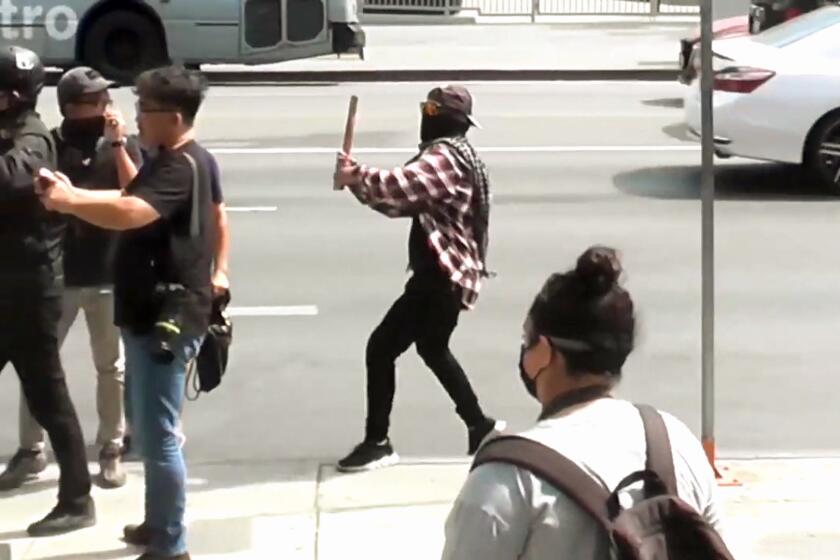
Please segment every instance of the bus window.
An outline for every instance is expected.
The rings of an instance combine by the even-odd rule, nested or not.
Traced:
[[[321,0],[287,0],[288,4],[289,22],[288,28],[289,34],[288,39],[293,42],[305,42],[314,40],[321,34],[326,22],[324,6]]]
[[[280,0],[245,0],[245,40],[248,46],[255,48],[263,48],[272,47],[279,44],[282,39],[282,29],[283,25]]]

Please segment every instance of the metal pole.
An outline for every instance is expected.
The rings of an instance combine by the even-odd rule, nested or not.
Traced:
[[[651,16],[655,16],[659,15],[660,7],[660,0],[650,0],[650,2]]]
[[[540,4],[540,0],[532,0],[531,5],[531,22],[534,23],[536,22],[536,18],[539,11]]]
[[[701,110],[702,132],[701,210],[702,264],[702,437],[705,449],[710,461],[714,466],[715,454],[715,440],[714,341],[715,336],[714,321],[714,200],[715,196],[714,153],[713,84],[714,85],[712,40],[713,0],[702,0],[701,13]]]

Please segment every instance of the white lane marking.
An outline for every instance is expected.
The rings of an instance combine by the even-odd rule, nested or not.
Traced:
[[[480,152],[487,153],[579,153],[626,152],[630,153],[639,152],[695,152],[700,151],[700,145],[666,145],[662,146],[646,145],[636,146],[554,146],[512,147],[477,147]],[[213,148],[208,150],[215,154],[242,155],[309,155],[336,154],[340,148],[310,147],[280,147],[258,148]],[[407,154],[416,153],[416,149],[408,148],[356,148],[352,151],[356,154]]]
[[[247,206],[237,207],[226,207],[226,211],[229,212],[255,213],[258,212],[276,212],[279,208],[276,206]]]
[[[236,307],[232,306],[227,308],[228,313],[232,316],[247,317],[295,316],[314,316],[318,315],[318,308],[314,305],[304,305],[302,306],[246,306]]]

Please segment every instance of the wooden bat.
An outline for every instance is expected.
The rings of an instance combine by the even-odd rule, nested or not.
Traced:
[[[357,119],[358,97],[354,94],[350,99],[343,143],[343,149],[344,153],[349,155],[352,150],[356,124]]]
[[[355,94],[350,98],[342,148],[343,153],[349,156],[352,150],[355,131],[357,120],[358,98]],[[342,190],[342,185],[334,184],[334,190]]]

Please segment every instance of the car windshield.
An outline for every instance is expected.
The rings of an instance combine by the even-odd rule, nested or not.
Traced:
[[[832,26],[840,24],[840,7],[826,7],[801,16],[753,36],[752,39],[756,42],[778,48],[785,47]]]

